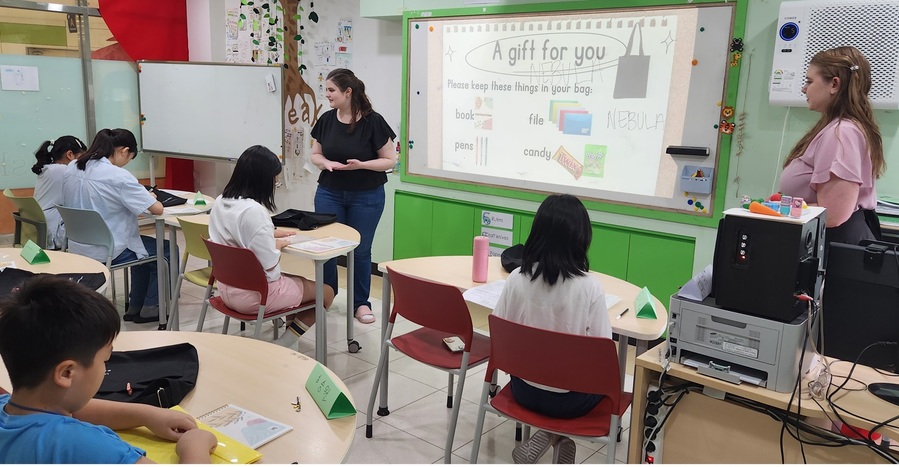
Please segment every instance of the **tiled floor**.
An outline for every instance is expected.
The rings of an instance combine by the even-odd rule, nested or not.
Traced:
[[[373,308],[378,319],[375,324],[365,325],[354,321],[355,338],[362,346],[361,353],[347,354],[346,333],[346,296],[343,287],[328,314],[328,365],[347,385],[358,409],[356,435],[347,463],[360,464],[383,464],[392,463],[415,464],[443,462],[443,449],[450,412],[446,407],[447,373],[424,366],[392,351],[389,380],[389,415],[385,417],[374,416],[372,440],[365,437],[365,429],[367,406],[379,355],[381,280],[373,276],[372,291]],[[468,463],[476,416],[476,403],[482,387],[485,369],[483,365],[470,371],[466,379],[453,448],[453,463]],[[511,452],[516,445],[514,439],[515,423],[488,413],[478,459],[478,463],[512,463]],[[204,289],[185,281],[180,298],[181,330],[195,331]],[[307,355],[314,356],[314,332],[309,331],[298,341],[293,334],[281,332],[273,344],[297,348]],[[578,441],[576,461],[580,463],[605,463],[606,447]],[[284,256],[285,269],[302,272],[312,278],[312,263]],[[204,332],[221,332],[223,316],[211,309],[207,314]],[[629,411],[622,422],[625,428],[623,440],[617,447],[616,457],[621,464],[626,459]],[[156,323],[137,324],[125,322],[124,331],[156,329]],[[242,334],[238,324],[231,323],[230,334],[252,336],[252,325]],[[261,339],[273,341],[273,326],[266,324]],[[415,325],[408,323],[397,323],[394,333],[401,333]],[[193,259],[188,263],[188,269],[206,266],[203,262]],[[540,463],[551,463],[551,453],[547,453]],[[346,275],[341,271],[341,288]],[[626,385],[633,384],[629,374]]]

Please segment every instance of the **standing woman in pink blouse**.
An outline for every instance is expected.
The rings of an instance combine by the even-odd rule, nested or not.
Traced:
[[[857,244],[862,240],[880,238],[880,226],[874,210],[876,203],[875,180],[883,174],[886,168],[880,131],[874,119],[868,93],[871,87],[871,66],[861,52],[854,47],[845,46],[819,52],[810,61],[805,85],[801,91],[806,95],[809,109],[822,113],[821,117],[811,130],[802,137],[787,157],[780,179],[779,191],[787,195],[804,198],[808,204],[816,204],[826,208],[826,244],[836,242]]]

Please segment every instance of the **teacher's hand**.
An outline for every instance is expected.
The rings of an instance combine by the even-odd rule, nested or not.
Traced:
[[[344,170],[345,165],[341,163],[333,161],[327,160],[322,164],[322,170],[326,170],[330,172],[337,170]]]
[[[362,161],[355,159],[348,159],[347,162],[340,170],[357,170],[365,168]]]

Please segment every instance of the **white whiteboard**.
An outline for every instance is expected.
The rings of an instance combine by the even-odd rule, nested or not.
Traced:
[[[278,155],[282,155],[283,129],[282,85],[282,68],[274,66],[173,62],[140,62],[139,85],[142,149],[149,152],[160,152],[234,160],[247,148],[254,145],[264,145]],[[268,90],[267,78],[274,82],[275,91]]]

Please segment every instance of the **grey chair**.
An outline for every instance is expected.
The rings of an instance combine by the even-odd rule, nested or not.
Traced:
[[[43,249],[47,248],[47,225],[44,213],[37,201],[33,197],[17,196],[9,189],[5,189],[3,193],[15,206],[17,210],[11,214],[15,221],[14,240],[14,245],[23,245],[30,239]]]
[[[88,245],[103,246],[107,248],[107,257],[105,263],[110,272],[110,281],[113,306],[117,305],[115,281],[113,272],[120,269],[124,270],[124,280],[127,308],[128,292],[128,268],[146,263],[156,263],[157,259],[154,251],[146,258],[113,265],[113,253],[115,245],[115,240],[109,228],[100,214],[96,211],[88,209],[82,209],[56,206],[66,226],[66,236],[65,249],[67,250],[69,240]],[[166,287],[166,294],[158,299],[163,300],[168,296],[168,265],[166,261],[166,267],[160,273],[160,279]]]

